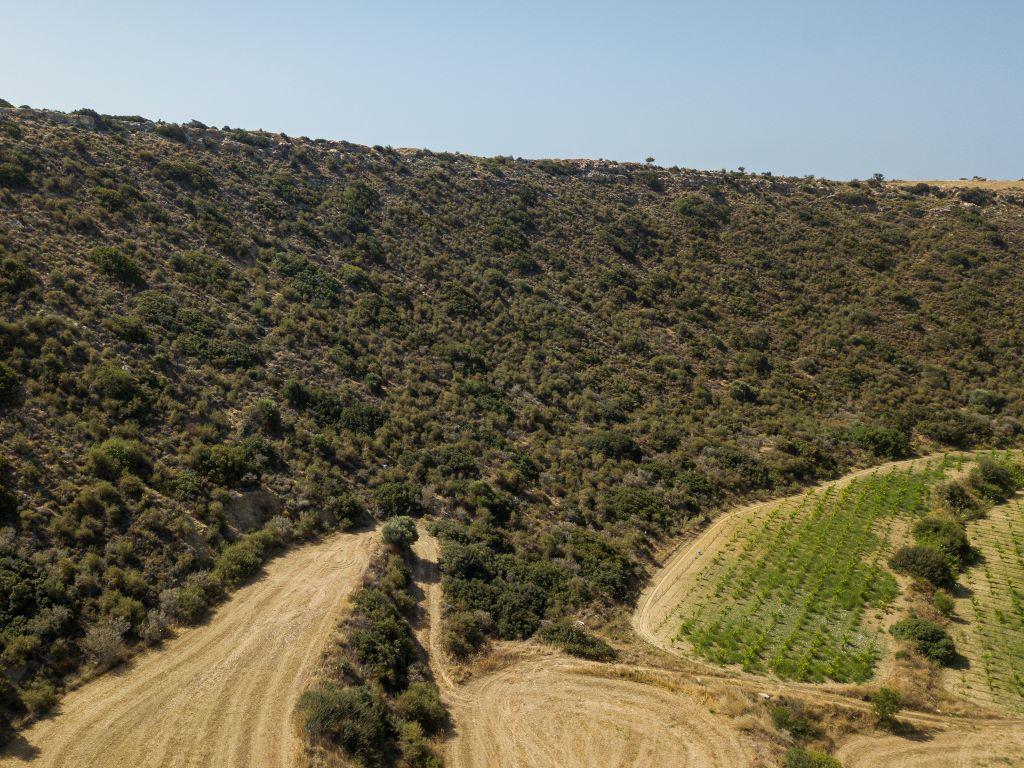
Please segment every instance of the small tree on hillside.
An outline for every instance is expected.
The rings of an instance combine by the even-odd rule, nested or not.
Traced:
[[[886,687],[882,687],[869,698],[874,712],[880,723],[890,727],[901,708],[901,698],[899,693],[893,689]]]

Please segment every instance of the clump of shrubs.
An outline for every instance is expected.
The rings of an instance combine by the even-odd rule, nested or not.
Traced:
[[[90,260],[97,265],[101,272],[122,282],[131,285],[140,285],[144,282],[141,269],[136,262],[119,248],[110,246],[99,246],[91,250],[89,254]]]
[[[152,465],[142,444],[135,440],[129,440],[115,437],[107,439],[90,450],[87,459],[88,467],[96,476],[106,480],[115,481],[127,474],[142,477],[148,476],[152,469]]]
[[[408,589],[413,580],[405,559],[410,556],[407,546],[415,540],[416,528],[411,517],[398,516],[387,519],[384,537],[394,547],[372,562],[363,586],[353,597],[353,611],[345,621],[339,649],[343,657],[327,666],[334,674],[303,695],[297,708],[308,738],[328,750],[339,749],[350,760],[362,766],[397,765],[424,768],[440,768],[442,763],[427,739],[445,729],[449,720],[436,686],[427,679],[408,618],[417,603]]]
[[[545,642],[553,644],[568,654],[597,661],[611,661],[615,659],[617,654],[613,648],[601,638],[589,633],[586,629],[567,618],[564,618],[544,626],[539,633],[539,637]]]
[[[387,705],[383,696],[369,686],[357,685],[342,687],[330,682],[322,682],[316,687],[304,693],[297,704],[305,732],[315,740],[335,743],[360,765],[369,767],[379,765],[388,741],[394,734],[388,715]]]
[[[895,571],[907,574],[915,578],[928,582],[937,587],[950,587],[954,582],[954,577],[947,558],[938,550],[930,546],[915,545],[902,547],[890,558],[890,565]]]
[[[960,658],[952,639],[943,627],[936,623],[914,615],[905,618],[893,625],[891,632],[895,637],[910,642],[917,651],[930,660],[942,666],[953,666]]]

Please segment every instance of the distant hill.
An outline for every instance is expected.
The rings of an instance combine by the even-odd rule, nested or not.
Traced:
[[[3,490],[0,494],[0,597],[4,710],[13,722],[46,709],[67,679],[110,665],[172,624],[195,621],[279,545],[364,519],[411,512],[438,517],[451,651],[465,654],[489,637],[529,637],[545,618],[609,609],[633,597],[650,545],[729,500],[791,490],[851,467],[937,447],[1005,446],[1018,443],[1024,402],[1024,191],[774,177],[592,161],[529,161],[362,146],[204,125],[0,107],[0,382]]]

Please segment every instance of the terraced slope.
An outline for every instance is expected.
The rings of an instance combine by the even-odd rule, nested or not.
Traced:
[[[297,746],[292,721],[292,711],[346,595],[356,586],[369,558],[373,534],[338,534],[319,543],[294,550],[269,564],[263,577],[239,590],[205,625],[183,632],[162,649],[145,654],[123,670],[108,674],[70,693],[62,702],[59,714],[30,728],[0,758],[0,767],[19,766],[27,763],[42,768],[175,768],[187,766],[206,768],[289,768],[295,764]]]
[[[965,588],[956,602],[956,614],[963,622],[954,626],[954,637],[960,652],[968,658],[969,666],[955,672],[954,687],[964,698],[1013,713],[1024,714],[1024,500],[1019,497],[989,511],[984,518],[969,524],[969,538],[980,555],[980,562],[965,573],[962,579]]]
[[[641,635],[662,646],[678,645],[717,664],[740,664],[747,673],[772,672],[784,678],[802,681],[859,681],[869,678],[885,641],[880,635],[880,622],[898,589],[884,562],[898,521],[925,509],[928,488],[947,467],[937,459],[925,462],[906,462],[865,472],[782,501],[748,507],[723,519],[672,560],[656,586],[643,595],[634,622]]]

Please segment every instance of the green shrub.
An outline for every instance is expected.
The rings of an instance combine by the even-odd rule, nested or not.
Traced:
[[[448,720],[448,715],[442,702],[436,685],[429,682],[413,682],[395,700],[394,707],[397,715],[402,719],[418,723],[427,734],[436,734],[445,728]]]
[[[785,768],[842,768],[842,764],[836,759],[824,753],[812,750],[808,750],[801,748],[793,748],[787,751],[785,761]]]
[[[933,548],[943,554],[951,565],[957,571],[972,559],[974,552],[970,544],[964,526],[955,520],[941,517],[929,516],[916,523],[913,529],[914,537],[918,544]]]
[[[306,692],[299,698],[298,709],[305,731],[316,739],[335,743],[342,748],[349,757],[365,766],[378,765],[386,742],[393,733],[389,720],[386,703],[381,696],[365,686],[355,686],[344,688],[325,682]]]
[[[17,373],[4,363],[0,363],[0,406],[10,405],[16,402],[21,388],[21,380]]]
[[[950,587],[954,582],[954,577],[947,557],[941,552],[930,546],[914,545],[916,546],[905,546],[896,551],[890,560],[890,566],[897,571],[928,582],[939,587]]]
[[[859,424],[850,428],[848,433],[851,440],[862,449],[870,451],[878,458],[893,459],[899,459],[910,455],[910,446],[908,434],[902,430],[865,424]]]
[[[48,713],[53,709],[57,702],[57,691],[55,687],[50,681],[43,679],[38,679],[25,688],[21,693],[21,702],[33,717],[39,717]]]
[[[282,427],[282,423],[280,409],[274,401],[268,398],[260,398],[253,405],[250,412],[250,418],[254,426],[264,433],[270,436],[277,435]]]
[[[129,372],[118,365],[106,364],[97,369],[94,379],[96,390],[103,397],[115,400],[126,401],[131,400],[136,393],[138,386],[134,376]]]
[[[1014,494],[1019,486],[1017,475],[1011,466],[986,457],[982,457],[967,475],[967,482],[971,489],[991,503],[1001,503]]]
[[[487,643],[487,636],[488,624],[478,612],[464,610],[450,614],[447,618],[442,638],[442,644],[449,653],[457,658],[466,658],[480,650]]]
[[[874,713],[881,723],[891,724],[901,708],[901,698],[899,692],[887,687],[883,687],[871,695],[870,700]]]
[[[89,253],[90,260],[94,262],[103,273],[131,285],[139,285],[144,281],[141,270],[136,262],[119,248],[108,246],[100,246],[92,249]]]
[[[384,519],[397,516],[419,517],[424,511],[421,501],[420,490],[412,484],[403,482],[385,482],[376,488],[373,495],[377,512],[377,516]]]
[[[941,508],[962,519],[972,519],[978,516],[983,508],[983,504],[966,485],[958,480],[949,480],[937,485],[935,491],[936,500]]]
[[[632,486],[624,486],[613,489],[605,494],[604,501],[605,515],[613,522],[633,521],[648,529],[668,530],[678,523],[680,515],[666,501],[662,493],[645,488]]]
[[[621,432],[613,431],[599,431],[585,436],[582,441],[582,445],[589,450],[600,453],[610,458],[639,461],[641,457],[641,452],[638,446],[631,437]]]
[[[365,677],[379,682],[391,689],[400,689],[404,685],[407,668],[416,656],[411,630],[388,595],[379,588],[363,588],[354,595],[355,606],[349,640],[359,667]]]
[[[909,616],[894,624],[891,629],[892,635],[911,643],[917,651],[932,661],[943,666],[951,666],[959,660],[959,655],[952,639],[942,627],[935,623],[916,616]]]
[[[933,596],[933,604],[936,610],[942,615],[946,617],[951,617],[955,610],[955,603],[952,597],[948,592],[941,590],[937,590]]]
[[[398,745],[403,768],[443,768],[443,762],[435,753],[426,739],[423,727],[418,722],[406,722],[401,724],[399,732]]]
[[[97,476],[107,480],[116,481],[123,475],[128,474],[146,478],[153,468],[142,444],[135,440],[128,440],[120,438],[110,438],[89,450],[87,461],[89,469]]]
[[[571,655],[599,661],[613,661],[617,655],[614,649],[602,639],[590,633],[567,618],[563,618],[547,625],[542,628],[539,635],[542,640],[555,645],[563,651]]]
[[[418,539],[418,534],[414,520],[407,516],[401,515],[387,519],[381,528],[381,537],[385,543],[405,550]]]
[[[262,564],[264,552],[268,543],[268,536],[262,532],[257,532],[243,537],[238,541],[227,546],[218,556],[212,570],[212,576],[228,587],[233,587],[256,573]]]
[[[33,273],[24,261],[10,257],[5,257],[0,260],[0,293],[15,296],[27,294],[37,286],[38,281]]]
[[[0,187],[13,188],[19,188],[27,185],[29,178],[27,170],[22,166],[13,162],[0,162]]]

